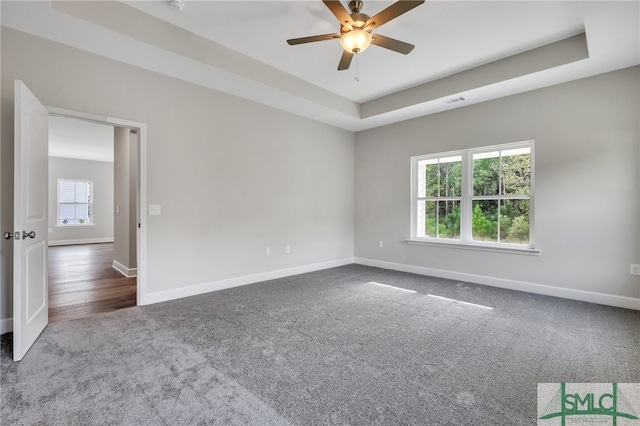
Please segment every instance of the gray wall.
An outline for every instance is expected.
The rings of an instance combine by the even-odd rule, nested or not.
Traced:
[[[114,193],[116,209],[114,227],[115,240],[114,249],[114,260],[127,269],[136,269],[136,192],[137,170],[136,141],[137,137],[130,134],[129,128],[115,128],[114,143],[114,164],[115,168],[114,183]],[[135,273],[127,273],[128,276],[135,275]]]
[[[113,241],[114,235],[114,217],[113,210],[114,188],[114,164],[110,162],[93,161],[53,157],[49,157],[49,245],[66,244],[74,244]],[[57,179],[72,179],[92,181],[94,186],[93,215],[93,226],[79,227],[56,227],[57,211]]]
[[[129,138],[129,183],[129,228],[129,268],[137,268],[137,235],[138,213],[137,209],[138,189],[138,133],[130,133]]]
[[[354,137],[352,133],[228,95],[113,61],[2,27],[2,172],[2,228],[10,229],[12,220],[12,172],[13,142],[13,118],[13,79],[21,79],[44,104],[147,123],[148,203],[162,205],[162,216],[149,216],[147,230],[148,291],[153,292],[176,289],[203,283],[353,257],[354,175]],[[11,281],[9,244],[3,243],[0,290],[2,299],[0,318],[11,317]],[[267,245],[272,248],[272,256],[264,256]],[[287,255],[284,249],[289,243],[292,252]]]
[[[356,137],[356,257],[400,264],[502,279],[636,298],[640,297],[640,278],[629,274],[630,263],[640,263],[640,194],[639,185],[640,153],[639,120],[640,66],[624,70],[358,133]],[[404,242],[410,235],[410,156],[534,139],[536,141],[535,162],[535,245],[543,251],[539,257],[438,247],[409,245]],[[378,248],[378,240],[384,240],[384,249]]]

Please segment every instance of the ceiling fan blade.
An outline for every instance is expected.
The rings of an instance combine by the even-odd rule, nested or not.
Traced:
[[[323,2],[331,11],[336,17],[341,24],[347,22],[351,23],[352,20],[348,12],[341,3],[340,1],[332,0],[323,0]]]
[[[325,35],[320,35],[291,39],[287,40],[288,45],[295,45],[300,44],[320,41],[329,40],[342,37],[339,34],[323,34]]]
[[[393,19],[403,14],[424,3],[425,0],[400,0],[380,12],[367,21],[367,26],[378,28]]]
[[[409,53],[413,50],[415,46],[411,44],[377,34],[374,34],[371,43],[377,46],[385,48],[405,55]]]
[[[343,50],[342,56],[341,58],[337,69],[340,70],[345,70],[349,68],[354,54],[345,50]]]

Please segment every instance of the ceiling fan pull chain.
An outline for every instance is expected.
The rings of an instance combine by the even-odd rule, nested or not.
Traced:
[[[355,55],[356,62],[355,71],[355,80],[358,82],[360,82],[359,71],[359,56],[357,52]]]

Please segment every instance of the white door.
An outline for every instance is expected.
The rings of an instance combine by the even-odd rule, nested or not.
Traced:
[[[13,246],[14,250],[13,277],[13,361],[20,361],[48,323],[47,235],[48,229],[48,111],[21,81],[15,80],[14,171],[14,234]]]

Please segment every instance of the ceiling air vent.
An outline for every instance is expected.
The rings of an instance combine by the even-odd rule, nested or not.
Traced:
[[[466,100],[464,97],[460,96],[461,97],[457,97],[449,99],[445,102],[448,104],[453,104],[461,102]]]

